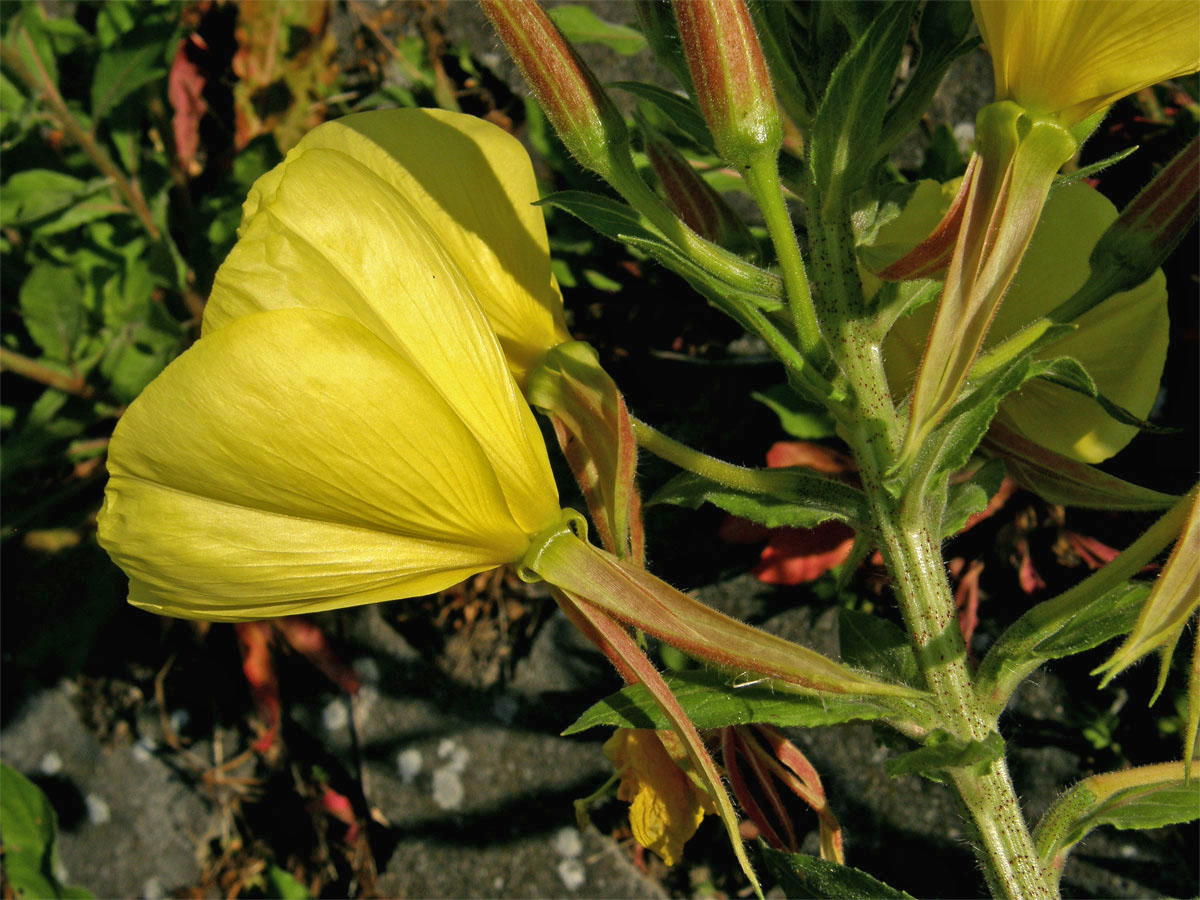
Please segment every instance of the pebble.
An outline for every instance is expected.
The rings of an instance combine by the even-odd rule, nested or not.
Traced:
[[[145,881],[142,888],[142,895],[143,900],[165,900],[167,895],[161,880],[156,876],[152,876]]]
[[[39,768],[42,774],[48,776],[52,776],[58,774],[63,769],[63,761],[60,755],[55,751],[51,750],[46,752],[42,757],[39,764]]]
[[[558,875],[567,889],[573,891],[583,886],[586,880],[586,869],[583,862],[577,858],[568,858],[559,862],[556,868]]]
[[[340,731],[346,727],[349,721],[349,716],[343,699],[339,697],[330,701],[322,710],[322,722],[327,732],[335,732]]]
[[[367,684],[378,684],[381,675],[378,663],[374,658],[365,656],[353,661],[352,667],[361,682]]]
[[[448,765],[434,770],[432,778],[433,798],[436,804],[443,810],[457,809],[461,807],[465,794],[465,790],[458,772]]]
[[[403,784],[411,784],[423,766],[423,759],[420,751],[415,748],[408,748],[397,754],[396,765]]]
[[[583,850],[582,841],[578,829],[574,827],[567,826],[560,829],[556,834],[553,841],[553,847],[560,856],[567,857],[577,857],[581,855]]]
[[[147,736],[143,736],[134,744],[131,751],[135,760],[143,764],[149,762],[157,748],[157,744],[155,740]]]
[[[98,826],[108,823],[112,817],[110,808],[107,802],[95,794],[88,794],[85,799],[86,806],[89,820],[92,824]]]

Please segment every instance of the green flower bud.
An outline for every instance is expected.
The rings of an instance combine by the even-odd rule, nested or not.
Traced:
[[[628,134],[624,119],[591,71],[579,57],[559,30],[534,0],[481,0],[481,5],[564,144],[581,165],[608,180],[630,168]]]
[[[696,97],[721,156],[737,168],[748,168],[752,160],[763,155],[774,157],[782,145],[783,129],[768,70],[749,11],[742,0],[675,0],[674,5],[680,36],[691,74]]]

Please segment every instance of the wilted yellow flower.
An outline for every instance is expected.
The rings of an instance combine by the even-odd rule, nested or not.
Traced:
[[[551,280],[544,228],[527,202],[536,196],[527,157],[512,138],[477,120],[422,110],[352,116],[314,130],[251,192],[239,242],[217,276],[201,340],[152,383],[120,420],[109,450],[110,479],[100,520],[99,540],[131,578],[130,602],[159,613],[206,619],[250,619],[435,592],[479,571],[521,559],[533,536],[559,521],[557,493],[538,426],[515,385],[493,327],[514,351],[518,374],[524,350],[542,345],[561,328],[561,304]]]
[[[1122,97],[1153,84],[1200,69],[1200,6],[1181,0],[972,0],[976,21],[993,61],[996,100],[1013,100],[1033,113],[1053,115],[1066,125],[1078,123]]]
[[[1134,289],[1116,294],[1076,320],[1077,331],[1055,342],[1039,355],[1045,358],[1072,356],[1086,368],[1103,395],[1141,418],[1148,414],[1156,396],[1166,356],[1168,332],[1166,280],[1160,270]],[[1061,187],[1051,194],[1015,278],[992,323],[987,343],[997,343],[1069,298],[1087,280],[1089,255],[1099,237],[1118,215],[1111,202],[1083,182]],[[1116,422],[1093,399],[1035,378],[1001,404],[999,418],[1037,444],[1074,459],[1093,464],[1113,456],[1134,438],[1136,428]],[[921,357],[937,305],[931,302],[898,322],[884,343],[885,363],[894,392],[902,395],[909,387]],[[930,182],[917,190],[902,216],[881,229],[875,241],[884,261],[903,252],[902,235],[909,233],[907,248],[916,244],[947,203],[949,194]]]
[[[658,733],[653,730],[620,728],[604,745],[604,753],[622,774],[617,798],[630,804],[629,820],[634,837],[640,845],[657,853],[669,867],[675,864],[686,842],[695,832],[706,813],[713,812],[712,801],[685,773],[666,751]]]

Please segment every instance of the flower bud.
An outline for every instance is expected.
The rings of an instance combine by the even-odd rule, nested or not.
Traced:
[[[629,168],[628,132],[622,116],[588,67],[579,57],[559,30],[534,0],[481,0],[481,5],[564,144],[580,164],[611,181],[615,172],[623,172]]]
[[[675,0],[674,5],[679,31],[695,89],[695,94],[721,156],[734,166],[745,169],[760,155],[775,156],[781,147],[783,130],[767,67],[749,11],[742,0]]]
[[[1089,261],[1094,273],[1104,273],[1112,282],[1111,287],[1114,292],[1128,290],[1142,283],[1159,267],[1185,234],[1197,215],[1197,192],[1200,187],[1200,139],[1193,139],[1135,198],[1104,233],[1096,244]]]

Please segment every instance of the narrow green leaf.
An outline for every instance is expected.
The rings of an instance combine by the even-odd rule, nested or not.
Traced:
[[[1041,661],[1065,657],[1092,649],[1113,638],[1128,633],[1133,626],[1150,589],[1150,585],[1127,582],[1111,590],[1092,606],[1060,623],[1048,634],[1029,646],[1023,655],[1025,659]]]
[[[940,729],[931,734],[924,746],[885,762],[885,770],[890,777],[911,774],[920,774],[935,781],[943,781],[942,773],[947,769],[971,766],[978,772],[983,772],[994,761],[1001,758],[1005,751],[1005,744],[998,732],[992,732],[982,741],[964,741],[956,739]]]
[[[569,190],[550,194],[540,199],[536,205],[546,205],[561,209],[578,218],[599,233],[615,241],[622,242],[629,236],[653,240],[657,237],[643,222],[635,210],[624,203],[602,195],[583,191]]]
[[[993,423],[982,445],[984,452],[1000,458],[1014,479],[1049,502],[1085,508],[1144,511],[1167,509],[1180,498],[1130,483],[1093,467],[1045,449],[997,423]]]
[[[751,393],[752,398],[767,406],[779,417],[781,427],[788,435],[805,440],[815,440],[836,435],[836,426],[831,416],[822,408],[804,399],[787,384],[781,384],[762,392]]]
[[[881,617],[859,611],[842,608],[838,611],[840,655],[845,664],[880,676],[887,680],[922,687],[922,682],[919,666],[908,636],[903,630]]]
[[[702,114],[690,99],[657,86],[642,82],[628,81],[612,82],[609,86],[631,94],[651,104],[664,114],[677,129],[697,147],[715,155],[713,140]]]
[[[763,493],[752,493],[728,487],[693,473],[682,473],[672,479],[652,496],[647,505],[668,504],[697,509],[704,503],[710,503],[728,512],[769,527],[812,527],[826,520],[836,519],[854,524],[866,521],[865,502],[860,490],[795,466],[757,471],[764,484]]]
[[[915,900],[909,894],[888,885],[858,869],[815,857],[778,851],[760,843],[760,848],[768,873],[776,879],[788,898],[816,898],[820,900]]]
[[[847,196],[860,187],[877,158],[873,152],[864,152],[864,148],[874,148],[878,145],[894,73],[899,62],[917,4],[904,0],[893,4],[880,13],[834,71],[826,94],[814,119],[811,135],[811,162],[814,179],[823,207],[834,199]]]
[[[648,46],[641,32],[628,26],[607,22],[598,17],[590,8],[583,6],[561,6],[546,10],[549,16],[572,44],[599,44],[605,46],[621,55],[630,56],[640,52]]]
[[[848,721],[878,719],[897,715],[897,708],[880,699],[860,699],[845,695],[798,692],[780,687],[778,683],[749,681],[740,688],[736,678],[706,670],[691,670],[663,676],[669,687],[696,726],[701,730],[754,723],[765,723],[781,726],[813,727],[843,723]],[[670,724],[647,689],[641,685],[631,685],[595,704],[583,713],[562,735],[571,735],[599,726],[634,728],[669,728]]]

